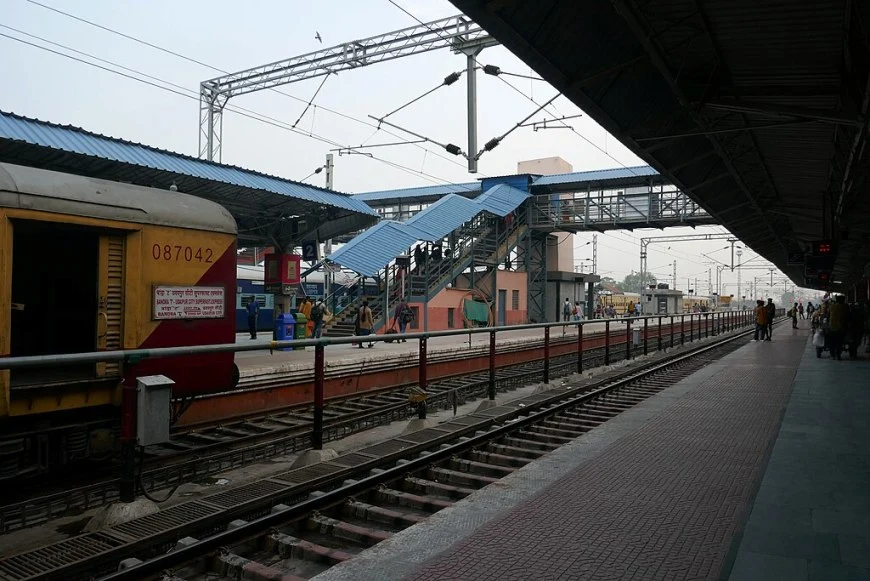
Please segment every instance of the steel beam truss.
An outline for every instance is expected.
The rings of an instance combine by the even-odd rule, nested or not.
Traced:
[[[529,228],[526,232],[524,239],[517,247],[517,261],[527,273],[527,308],[529,321],[540,322],[547,321],[547,240],[550,235]]]
[[[444,48],[452,48],[455,52],[468,55],[470,50],[474,55],[483,47],[498,44],[483,29],[465,16],[458,15],[372,37],[347,42],[328,48],[203,81],[200,86],[200,118],[199,157],[220,161],[222,145],[222,114],[230,98],[249,93],[265,90],[300,81]]]

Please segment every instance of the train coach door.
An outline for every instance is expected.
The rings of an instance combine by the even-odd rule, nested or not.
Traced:
[[[98,294],[97,329],[97,350],[111,351],[121,349],[123,345],[123,327],[125,244],[125,236],[100,236],[99,245]],[[119,376],[121,372],[121,362],[103,362],[96,365],[96,374],[101,377]]]

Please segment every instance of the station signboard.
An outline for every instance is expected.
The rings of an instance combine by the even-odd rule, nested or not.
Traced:
[[[170,286],[158,285],[153,287],[153,320],[180,319],[215,319],[224,317],[226,293],[224,287],[188,286]]]

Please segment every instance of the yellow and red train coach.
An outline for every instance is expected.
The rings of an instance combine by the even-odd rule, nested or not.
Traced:
[[[218,204],[185,194],[0,163],[0,313],[0,356],[30,356],[110,350],[229,343],[235,340],[236,223],[228,211]],[[17,465],[36,463],[30,469],[47,469],[45,457],[57,457],[57,452],[35,454],[33,442],[16,434],[33,431],[35,416],[64,460],[84,455],[93,430],[105,427],[107,418],[116,423],[121,381],[159,373],[174,380],[173,395],[182,396],[231,389],[237,376],[232,353],[145,360],[126,368],[118,363],[0,371],[0,478],[11,473],[13,455],[19,454]]]

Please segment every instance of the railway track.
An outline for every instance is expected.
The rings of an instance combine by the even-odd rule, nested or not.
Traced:
[[[0,561],[0,578],[18,581],[29,579],[82,579],[108,574],[110,579],[142,579],[173,567],[174,579],[280,578],[280,574],[308,578],[434,513],[573,439],[745,343],[748,333],[743,331],[627,372],[612,372],[579,388],[564,386],[455,419],[439,426],[407,434],[339,457],[335,460],[289,471],[235,489],[210,495],[97,533],[89,533]],[[114,573],[122,562],[124,570]]]
[[[198,482],[229,470],[309,449],[314,410],[310,404],[223,425],[207,426],[198,430],[178,433],[166,444],[147,448],[142,474],[142,485],[148,490],[168,489],[186,482]],[[89,482],[78,485],[66,479],[60,491],[52,491],[58,487],[50,482],[44,487],[30,485],[19,490],[22,498],[8,497],[0,508],[0,534],[32,526],[57,518],[95,508],[118,500],[119,483],[112,468],[88,471]],[[412,385],[401,385],[370,394],[327,400],[324,410],[324,442],[334,441],[393,421],[404,420],[417,413],[409,404],[406,392]],[[431,410],[449,408],[450,395],[454,395],[459,404],[486,396],[488,373],[482,372],[462,377],[449,377],[428,383],[428,405]],[[496,389],[503,392],[538,380],[542,367],[541,360],[499,368],[496,373]],[[576,354],[551,358],[551,377],[570,374],[576,367]],[[584,351],[584,368],[599,366],[604,356],[603,347]],[[625,356],[624,347],[619,354],[611,354],[611,360],[616,361]],[[565,343],[554,339],[553,346]],[[531,345],[527,349],[537,349],[539,345]]]

